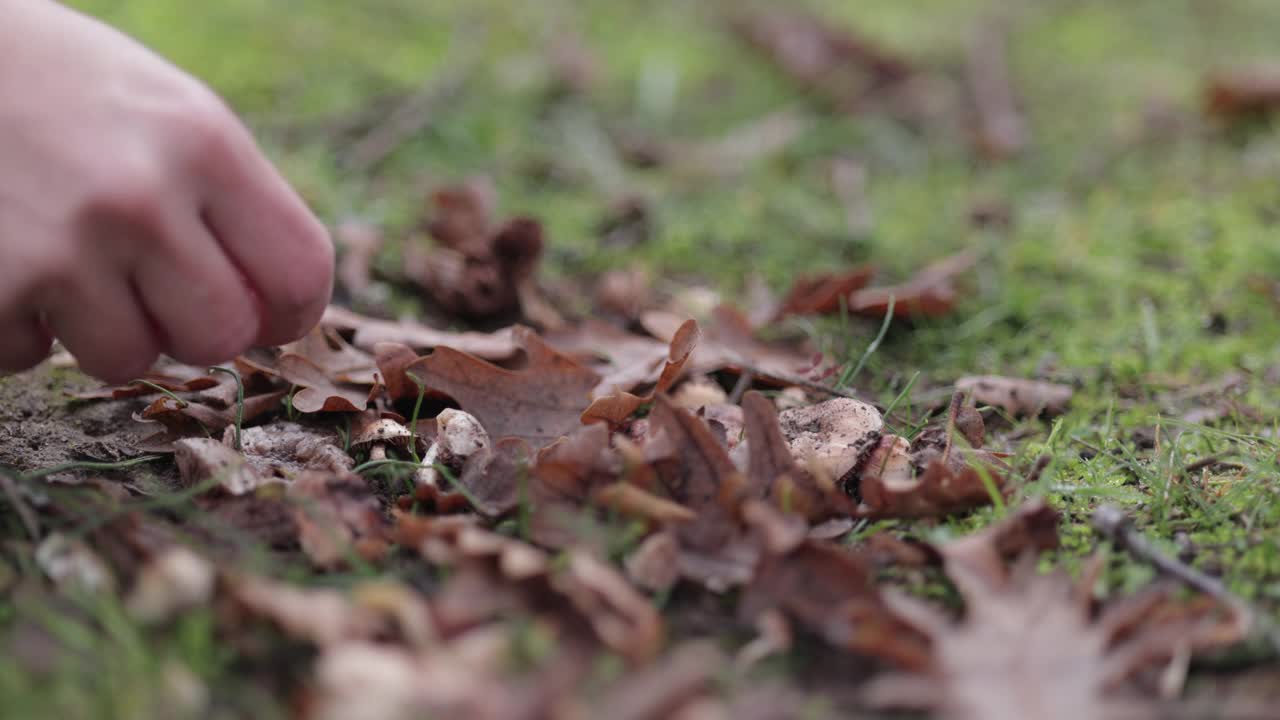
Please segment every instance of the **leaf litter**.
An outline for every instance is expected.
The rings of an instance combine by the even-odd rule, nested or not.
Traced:
[[[869,263],[798,279],[777,304],[749,313],[712,297],[663,305],[640,273],[613,273],[599,282],[592,318],[552,304],[536,276],[547,238],[532,216],[498,221],[492,184],[480,179],[430,193],[419,230],[404,246],[402,276],[386,279],[371,267],[386,238],[380,227],[344,225],[341,282],[363,310],[383,312],[371,298],[375,276],[418,288],[432,322],[363,315],[335,305],[309,336],[282,348],[258,348],[235,360],[236,377],[165,361],[132,383],[72,393],[77,401],[122,404],[140,425],[161,428],[136,448],[172,454],[170,478],[187,508],[154,513],[113,481],[92,479],[76,489],[103,519],[86,538],[57,530],[41,537],[32,557],[51,584],[118,596],[135,619],[158,624],[194,609],[209,608],[230,648],[262,654],[263,636],[307,648],[284,688],[302,718],[723,717],[746,706],[754,667],[812,641],[859,664],[840,684],[856,698],[844,710],[923,709],[948,718],[1156,716],[1155,685],[1173,664],[1244,639],[1248,620],[1214,597],[1181,595],[1161,582],[1126,597],[1095,598],[1100,564],[1091,561],[1073,580],[1063,568],[1036,572],[1059,542],[1056,511],[1027,491],[1007,452],[990,449],[980,404],[1028,419],[1061,413],[1072,398],[1071,387],[986,374],[960,378],[946,415],[909,434],[890,422],[879,406],[839,395],[829,357],[804,341],[765,335],[799,316],[849,314],[876,320],[933,318],[955,313],[964,298],[961,278],[982,260],[972,249],[938,261],[898,285],[879,285]],[[883,112],[912,123],[936,121],[916,91],[933,71],[812,16],[782,9],[733,17],[732,30],[810,92],[846,112]],[[1004,37],[980,35],[967,65],[978,150],[994,160],[1020,153],[1029,136],[1003,53]],[[1267,77],[1222,77],[1209,85],[1209,112],[1228,118],[1275,107]],[[966,536],[941,540],[846,532],[883,519],[900,531],[989,507],[1004,519]],[[964,605],[961,611],[903,593],[884,569],[933,569]],[[673,633],[685,610],[701,604],[732,632]],[[307,583],[280,567],[307,566]],[[798,701],[777,714],[796,716]]]

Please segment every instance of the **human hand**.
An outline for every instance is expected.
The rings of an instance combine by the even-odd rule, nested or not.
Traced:
[[[55,335],[90,373],[110,382],[123,382],[142,374],[161,352],[192,364],[210,364],[231,358],[251,344],[282,344],[298,337],[319,321],[332,287],[333,250],[326,231],[258,149],[249,132],[209,88],[115,30],[49,0],[0,0],[0,205],[0,372],[23,370],[43,360]]]

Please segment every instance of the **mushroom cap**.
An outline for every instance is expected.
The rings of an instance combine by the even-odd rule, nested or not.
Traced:
[[[464,411],[449,408],[442,411],[436,418],[438,431],[437,442],[454,458],[464,459],[490,444],[489,435],[477,418]]]
[[[353,427],[350,443],[353,448],[362,448],[370,446],[376,443],[384,443],[394,445],[402,448],[407,447],[412,437],[410,430],[401,423],[389,418],[382,418],[375,412],[367,412],[360,415]]]
[[[879,440],[884,426],[883,418],[874,406],[854,399],[837,398],[815,405],[785,410],[779,416],[781,428],[793,456],[801,461],[811,457],[822,463],[833,478],[840,479],[853,470]]]

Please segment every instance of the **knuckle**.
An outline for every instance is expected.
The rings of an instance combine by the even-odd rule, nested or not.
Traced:
[[[175,337],[174,346],[168,350],[178,360],[194,364],[210,364],[229,360],[240,354],[251,345],[258,332],[256,315],[247,308],[240,308],[200,327],[197,333],[190,335],[190,328],[186,337]]]
[[[111,174],[91,183],[83,199],[79,215],[79,233],[82,238],[95,238],[105,230],[109,231],[124,227],[133,231],[142,230],[151,235],[162,233],[165,222],[165,206],[163,200],[167,191],[163,175],[155,168],[142,163],[122,164]]]
[[[169,123],[180,146],[191,163],[201,166],[207,166],[222,163],[235,154],[241,130],[239,122],[223,102],[210,92],[202,92],[175,109]]]

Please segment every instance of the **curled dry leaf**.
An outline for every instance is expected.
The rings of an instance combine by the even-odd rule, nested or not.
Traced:
[[[547,335],[546,340],[550,345],[601,375],[601,381],[593,391],[593,397],[598,398],[656,383],[661,375],[671,354],[671,343],[628,332],[598,320],[588,319],[575,328],[562,330]]]
[[[357,347],[372,350],[380,343],[397,343],[419,350],[448,347],[489,360],[500,360],[509,358],[519,352],[519,346],[513,338],[508,327],[492,333],[444,331],[411,321],[390,321],[363,316],[337,306],[328,306],[321,322],[325,328],[354,332],[352,343]]]
[[[957,297],[955,278],[969,270],[978,260],[977,254],[972,252],[962,252],[926,267],[905,283],[895,286],[867,288],[854,292],[849,299],[850,312],[875,318],[882,318],[888,313],[891,297],[893,301],[893,316],[900,319],[922,316],[929,317],[945,315],[953,310]]]
[[[686,410],[676,407],[664,396],[658,396],[650,420],[652,426],[651,433],[661,433],[663,440],[646,443],[646,456],[662,486],[670,497],[695,512],[697,519],[674,528],[680,546],[679,561],[681,575],[717,591],[746,582],[750,577],[759,555],[758,544],[739,520],[738,508],[745,492],[745,481],[730,459],[725,448],[705,422]]]
[[[179,438],[216,436],[235,423],[239,414],[244,423],[252,422],[262,416],[279,409],[288,391],[282,390],[245,397],[242,409],[234,404],[220,409],[196,402],[177,401],[167,396],[159,397],[134,417],[138,422],[159,424],[163,431],[143,441],[138,447],[151,452],[172,452],[174,448],[173,442]]]
[[[409,258],[410,275],[440,307],[452,315],[473,320],[505,318],[524,310],[534,295],[534,272],[543,250],[544,240],[540,223],[529,217],[516,217],[497,227],[491,225],[492,193],[485,183],[473,182],[466,185],[440,189],[430,197],[435,214],[427,229],[439,245],[423,258]]]
[[[754,329],[748,319],[739,311],[727,305],[719,305],[712,310],[710,321],[702,328],[702,335],[685,369],[690,374],[708,374],[724,370],[740,373],[746,371],[754,372],[759,379],[781,385],[814,369],[821,361],[821,355],[816,363],[813,355],[786,345],[766,343],[756,339]],[[659,339],[671,341],[684,326],[686,319],[678,314],[660,311],[651,311],[642,316],[641,323],[648,332]]]
[[[918,436],[914,445],[896,435],[884,435],[860,468],[858,486],[861,503],[858,513],[865,517],[929,517],[964,511],[993,502],[997,494],[1005,493],[1008,468],[999,454],[979,448],[985,433],[980,413],[958,391],[951,400],[946,428],[928,428]],[[967,440],[971,447],[960,447]]]
[[[667,392],[679,378],[690,356],[698,345],[700,334],[696,321],[688,320],[679,327],[670,342],[669,351],[655,386],[651,392],[644,396],[638,396],[626,391],[617,391],[611,395],[596,398],[580,417],[583,423],[603,422],[613,427],[619,426],[645,404],[652,402],[655,396]]]
[[[987,375],[989,376],[969,376],[958,379],[955,385],[958,391],[970,393],[977,403],[999,407],[1011,416],[1034,417],[1041,414],[1056,415],[1064,412],[1074,392],[1070,386],[1034,380]]]
[[[410,366],[407,371],[415,374],[429,387],[450,396],[466,411],[475,416],[492,437],[518,436],[536,447],[541,447],[577,428],[582,411],[588,406],[591,391],[601,379],[596,373],[554,350],[528,328],[518,328],[513,332],[528,356],[528,363],[518,371],[500,368],[474,356],[443,347]]]
[[[866,517],[934,517],[960,512],[992,503],[992,488],[998,492],[1004,488],[1004,469],[998,458],[984,452],[957,448],[944,457],[925,460],[922,468],[910,451],[910,443],[897,435],[885,435],[873,450],[860,472],[859,494],[861,501],[857,514]]]
[[[151,385],[136,381],[127,384],[115,386],[105,386],[85,391],[68,393],[69,397],[80,400],[109,399],[117,400],[135,397],[141,397],[161,393],[153,385],[173,393],[189,393],[216,387],[224,376],[211,376],[204,367],[196,367],[173,362],[163,361],[138,378]]]

